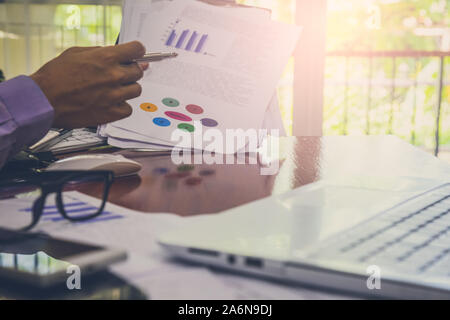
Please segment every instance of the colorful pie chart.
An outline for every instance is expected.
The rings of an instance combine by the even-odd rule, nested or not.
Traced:
[[[168,97],[163,99],[162,98],[162,103],[167,106],[170,107],[176,107],[180,105],[178,104],[180,104],[178,100]]]
[[[193,119],[188,116],[178,112],[171,111],[167,111],[166,113],[165,111],[165,115],[173,119],[181,121],[193,121],[191,120]]]
[[[190,104],[186,106],[186,110],[191,113],[194,114],[200,114],[204,112],[203,108],[197,105],[193,104]]]
[[[165,118],[157,117],[153,119],[153,123],[159,126],[165,127],[170,126],[171,122],[167,119]]]
[[[216,120],[208,118],[205,118],[201,119],[201,122],[203,126],[208,127],[214,127],[218,125],[218,122]]]
[[[193,132],[195,129],[195,127],[193,125],[185,123],[182,123],[177,126],[177,127],[182,130],[189,132]]]
[[[151,103],[142,103],[140,106],[140,107],[143,111],[150,112],[154,112],[158,110],[158,107],[155,105]]]

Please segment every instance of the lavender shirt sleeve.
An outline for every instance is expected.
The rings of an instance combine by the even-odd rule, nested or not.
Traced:
[[[33,144],[43,137],[51,127],[54,112],[52,107],[44,94],[36,83],[29,76],[19,76],[6,82],[0,83],[0,168],[4,165],[8,158],[12,156],[19,151],[25,146]]]

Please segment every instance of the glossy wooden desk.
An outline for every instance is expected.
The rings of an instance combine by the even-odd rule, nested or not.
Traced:
[[[132,152],[123,150],[118,152],[141,163],[143,167],[139,175],[116,180],[110,192],[109,201],[122,206],[148,213],[157,212],[169,212],[185,216],[218,212],[275,194],[280,194],[309,183],[325,179],[332,184],[362,187],[368,183],[382,188],[387,183],[391,189],[398,182],[397,178],[408,177],[450,180],[450,166],[430,155],[392,136],[373,136],[369,137],[289,137],[280,139],[280,168],[276,175],[265,176],[260,174],[261,165],[257,164],[238,165],[216,164],[174,165],[170,156],[144,152]],[[96,282],[92,283],[92,292],[88,291],[84,298],[143,298],[142,294],[131,286],[116,280],[106,280],[102,278],[100,282],[108,286],[104,289]],[[43,297],[40,292],[36,295],[13,284],[16,294],[7,288],[0,290],[0,298],[28,298]],[[80,298],[76,295],[51,291],[48,297],[69,298]],[[93,189],[80,191],[93,195],[98,193],[94,185]]]
[[[360,177],[364,177],[375,183],[382,177],[390,178],[410,176],[426,178],[434,178],[450,177],[449,166],[436,158],[392,136],[374,136],[346,137],[288,137],[280,139],[280,168],[276,175],[260,175],[261,164],[214,164],[174,165],[169,154],[164,155],[147,152],[132,152],[123,150],[118,152],[141,163],[143,167],[138,176],[117,179],[110,192],[109,201],[122,206],[145,212],[169,212],[184,216],[218,212],[275,194],[279,194],[312,182],[322,179],[338,184],[352,183]],[[96,190],[85,190],[87,194],[96,195]]]

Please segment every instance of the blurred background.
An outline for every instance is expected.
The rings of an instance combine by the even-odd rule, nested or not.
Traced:
[[[305,26],[309,32],[302,34],[299,48],[289,62],[278,87],[278,95],[284,123],[288,133],[296,135],[343,135],[392,134],[450,162],[450,0],[238,0],[239,3],[272,9],[272,19]],[[113,44],[119,32],[121,20],[121,0],[0,0],[0,66],[6,79],[22,74],[29,74],[38,69],[41,65],[69,47]],[[312,88],[305,88],[310,82],[315,84]]]

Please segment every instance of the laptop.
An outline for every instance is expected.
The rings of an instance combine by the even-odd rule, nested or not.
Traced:
[[[354,293],[369,297],[409,299],[450,299],[450,183],[419,183],[414,187],[403,187],[406,183],[393,181],[391,188],[377,188],[346,186],[334,186],[319,182],[297,189],[285,194],[267,198],[217,214],[188,218],[188,223],[182,228],[161,236],[158,241],[170,256],[207,265],[287,282]]]

